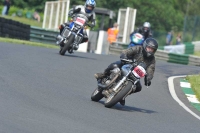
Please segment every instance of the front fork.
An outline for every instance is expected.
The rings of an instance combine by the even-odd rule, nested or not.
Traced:
[[[125,75],[117,84],[113,89],[114,92],[118,92],[119,89],[122,84],[126,81],[127,77]]]
[[[124,100],[125,98],[136,90],[136,86],[137,85],[133,84],[130,90],[122,99]]]
[[[129,63],[128,65],[126,65],[122,66],[121,70],[122,68],[122,75],[125,75],[117,84],[113,89],[113,91],[118,92],[120,87],[127,79],[127,78],[131,72],[131,68],[130,70],[131,66]]]

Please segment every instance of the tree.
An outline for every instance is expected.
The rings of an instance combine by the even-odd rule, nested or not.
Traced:
[[[16,1],[11,1],[11,4],[20,8],[24,8],[27,7],[27,3],[23,0],[14,0]]]
[[[200,11],[199,8],[200,4],[200,0],[147,0],[107,0],[109,1],[101,0],[96,0],[97,6],[101,8],[106,8],[114,11],[117,15],[120,8],[125,8],[129,7],[137,9],[136,24],[138,26],[142,24],[143,22],[148,21],[150,22],[154,30],[168,31],[169,30],[173,27],[177,27],[177,30],[181,30],[183,26],[184,17],[186,14],[189,15],[200,15]],[[40,12],[44,11],[45,2],[49,0],[15,0],[17,1],[12,1],[12,5],[22,8],[36,9]],[[78,4],[84,5],[85,1],[86,0],[78,0],[80,1],[71,0],[70,3],[71,8],[74,5],[80,5]]]

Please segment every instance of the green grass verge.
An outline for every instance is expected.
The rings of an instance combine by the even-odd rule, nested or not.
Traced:
[[[8,38],[4,38],[0,37],[0,42],[12,43],[17,44],[29,45],[34,46],[44,47],[48,48],[52,48],[59,49],[59,47],[55,45],[50,44],[46,44],[35,42],[28,41],[15,39]]]
[[[200,52],[195,52],[194,55],[196,56],[200,56]]]
[[[195,94],[200,102],[200,73],[199,75],[187,76],[186,78],[189,82],[190,83],[192,88],[195,93]]]

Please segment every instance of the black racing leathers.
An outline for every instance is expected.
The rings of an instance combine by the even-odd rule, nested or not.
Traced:
[[[154,56],[150,57],[143,56],[146,54],[143,54],[144,50],[143,52],[143,47],[141,46],[135,46],[128,49],[124,50],[123,49],[121,56],[120,54],[120,58],[124,58],[133,60],[134,58],[138,63],[143,62],[147,65],[146,70],[147,74],[145,78],[143,79],[147,80],[147,82],[152,80],[153,78],[154,73],[155,69],[155,62],[156,64],[155,58]],[[105,69],[104,74],[109,74],[110,70],[115,69],[113,68],[117,67],[121,68],[123,64],[121,61],[117,61],[113,63],[112,63]],[[141,91],[142,87],[140,82],[139,81],[136,85],[137,87],[134,93]]]
[[[129,35],[132,36],[133,34],[138,33],[142,34],[144,36],[144,40],[145,40],[150,37],[152,37],[152,33],[150,28],[146,33],[143,29],[143,27],[140,27],[138,28]]]

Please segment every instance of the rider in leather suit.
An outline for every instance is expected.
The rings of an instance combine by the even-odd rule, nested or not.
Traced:
[[[144,79],[145,84],[146,86],[150,86],[151,85],[151,81],[153,77],[155,69],[155,63],[156,63],[154,55],[158,47],[158,45],[157,41],[153,38],[147,38],[143,43],[143,45],[138,45],[122,51],[120,58],[125,59],[131,59],[131,60],[135,59],[138,63],[140,62],[144,62],[147,66],[146,70],[147,74]],[[105,70],[104,73],[97,73],[94,75],[96,79],[100,79],[105,77],[106,76],[110,74],[110,70],[111,70],[116,67],[116,66],[120,68],[123,66],[123,62],[121,60],[110,64]],[[131,93],[135,93],[141,91],[142,87],[140,82],[139,81],[136,85],[136,90],[133,92]],[[124,99],[120,101],[121,106],[122,105],[125,105],[125,99]]]
[[[73,18],[74,16],[75,18],[75,14],[85,15],[91,23],[89,26],[92,28],[95,26],[95,22],[96,16],[94,10],[95,6],[96,8],[96,4],[95,0],[88,0],[86,1],[84,7],[83,5],[79,5],[69,10],[69,11],[68,15]],[[88,36],[85,29],[83,31],[83,38],[81,43],[89,41],[88,40]],[[60,27],[60,34],[61,34],[63,30],[66,27],[64,26],[69,26],[71,22],[66,22],[68,23],[61,24]],[[58,41],[56,42],[58,45],[61,44],[61,43],[63,39],[59,34],[57,38]]]
[[[143,26],[138,28],[129,35],[131,36],[136,33],[139,33],[143,35],[144,36],[144,40],[145,40],[150,37],[152,37],[152,33],[150,28],[151,26],[149,22],[144,22]]]

